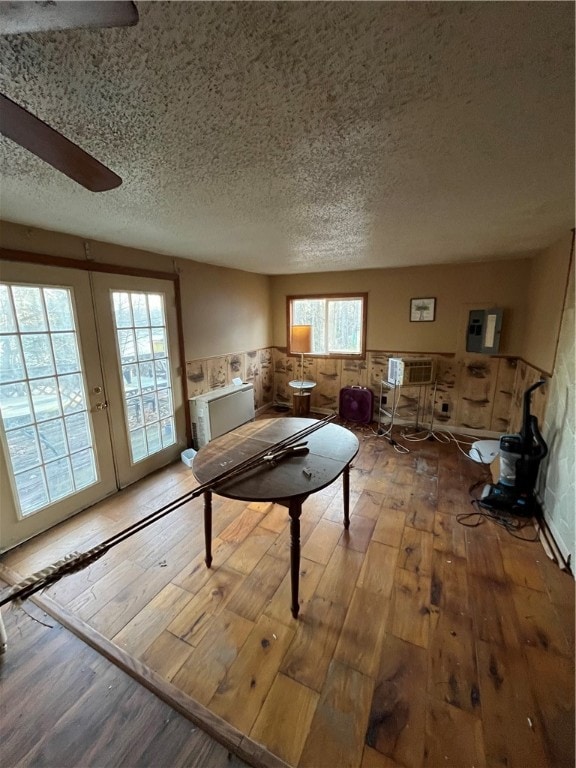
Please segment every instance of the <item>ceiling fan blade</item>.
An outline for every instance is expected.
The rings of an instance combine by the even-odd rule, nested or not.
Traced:
[[[122,183],[122,179],[116,174],[50,126],[4,95],[0,93],[0,133],[17,143],[89,190],[95,192],[104,191],[116,188]]]
[[[139,18],[137,9],[134,3],[113,0],[104,2],[102,0],[73,2],[64,0],[51,2],[0,2],[0,30],[2,35],[32,32],[95,27],[111,27],[132,26],[137,24]]]

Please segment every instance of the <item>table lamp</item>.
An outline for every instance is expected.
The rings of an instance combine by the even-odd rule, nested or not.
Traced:
[[[312,325],[293,325],[291,328],[291,341],[290,348],[292,353],[300,353],[301,357],[301,382],[304,383],[303,372],[303,355],[312,351]]]

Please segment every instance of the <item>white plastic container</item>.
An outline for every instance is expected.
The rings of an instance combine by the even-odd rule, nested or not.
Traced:
[[[181,453],[181,459],[183,463],[187,466],[191,468],[193,463],[193,460],[197,452],[194,448],[190,448],[185,450]]]

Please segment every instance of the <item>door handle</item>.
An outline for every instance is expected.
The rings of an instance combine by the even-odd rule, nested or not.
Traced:
[[[96,403],[95,408],[95,409],[100,411],[108,408],[108,403],[107,401],[104,401]]]

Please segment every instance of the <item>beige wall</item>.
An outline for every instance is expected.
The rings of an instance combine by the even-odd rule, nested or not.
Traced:
[[[179,259],[178,264],[181,277],[183,324],[187,360],[204,357],[241,352],[271,346],[271,320],[269,308],[269,278],[250,273],[205,265]]]
[[[531,364],[549,373],[554,370],[556,350],[562,316],[562,311],[570,264],[570,257],[572,241],[572,232],[567,232],[566,236],[532,260],[529,285],[527,321],[520,355]]]
[[[367,349],[400,350],[404,352],[452,353],[465,351],[465,335],[469,310],[501,306],[505,311],[500,353],[506,355],[520,355],[527,318],[527,299],[530,276],[530,259],[520,259],[457,265],[446,265],[289,276],[271,277],[274,345],[281,347],[286,345],[285,296],[293,294],[343,292],[357,291],[369,293],[367,338]],[[417,297],[436,297],[436,322],[413,323],[409,321],[409,299]]]
[[[85,241],[80,237],[3,222],[0,231],[0,245],[5,248],[65,257],[84,261],[88,258],[98,262],[169,272],[179,271],[181,279],[183,323],[186,360],[264,348],[271,345],[271,330],[268,277],[240,271],[205,265],[192,261],[96,241]]]

